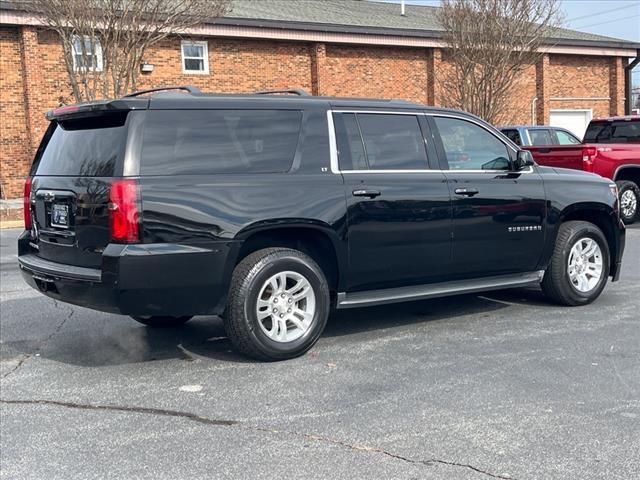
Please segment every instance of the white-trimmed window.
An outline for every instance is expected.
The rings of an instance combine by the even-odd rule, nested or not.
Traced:
[[[183,41],[181,45],[182,59],[182,69],[184,74],[209,74],[208,51],[208,45],[207,41]]]
[[[103,67],[103,58],[101,45],[98,39],[94,37],[92,42],[92,38],[88,36],[76,36],[73,40],[72,49],[74,70],[79,70],[102,71]],[[83,42],[84,44],[84,55],[83,52]]]

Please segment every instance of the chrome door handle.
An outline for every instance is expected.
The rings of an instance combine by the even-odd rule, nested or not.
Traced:
[[[357,190],[353,190],[352,194],[355,196],[374,198],[381,195],[381,192],[377,190],[365,189],[359,189]]]
[[[470,197],[475,195],[479,193],[478,189],[472,188],[456,188],[454,191],[455,194],[464,196],[468,196]]]

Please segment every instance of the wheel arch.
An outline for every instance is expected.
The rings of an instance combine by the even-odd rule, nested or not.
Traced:
[[[610,255],[610,269],[609,276],[615,276],[616,270],[616,260],[619,256],[619,219],[616,211],[610,205],[599,203],[581,203],[570,205],[561,212],[558,225],[570,221],[585,221],[594,224],[603,232],[608,244]],[[557,231],[553,243],[554,245],[557,237]]]
[[[263,248],[278,247],[293,248],[307,254],[316,261],[325,274],[331,290],[335,292],[339,290],[344,281],[343,276],[345,272],[341,265],[346,265],[346,251],[336,231],[328,224],[317,220],[299,219],[278,219],[253,223],[239,231],[235,238],[238,242],[239,247],[229,269],[229,275],[240,261],[251,253]]]
[[[622,165],[617,168],[615,172],[613,180],[617,182],[620,181],[631,181],[635,183],[640,188],[640,165]]]

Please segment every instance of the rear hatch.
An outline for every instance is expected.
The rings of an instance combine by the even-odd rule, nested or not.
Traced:
[[[108,208],[110,188],[114,177],[122,177],[130,113],[126,110],[89,111],[71,107],[69,114],[62,110],[62,115],[48,114],[51,123],[38,150],[31,172],[31,186],[30,203],[32,223],[31,232],[31,245],[34,253],[44,259],[60,263],[85,267],[100,268],[102,251],[110,241],[109,214]]]

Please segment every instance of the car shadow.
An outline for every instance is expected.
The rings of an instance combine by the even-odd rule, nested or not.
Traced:
[[[45,339],[28,341],[4,341],[3,346],[3,356],[20,354],[35,355],[58,362],[84,367],[98,367],[150,362],[175,359],[190,362],[205,360],[214,360],[238,363],[251,363],[256,362],[238,353],[227,337],[220,318],[213,316],[197,317],[179,328],[151,328],[140,325],[127,317],[97,313],[86,309],[75,309],[73,325],[68,325]],[[428,322],[451,320],[461,316],[484,315],[509,307],[509,303],[523,302],[536,304],[541,301],[541,294],[527,290],[490,292],[487,296],[473,294],[372,307],[332,311],[323,337],[337,338],[377,331],[380,337],[393,334],[390,330]]]

